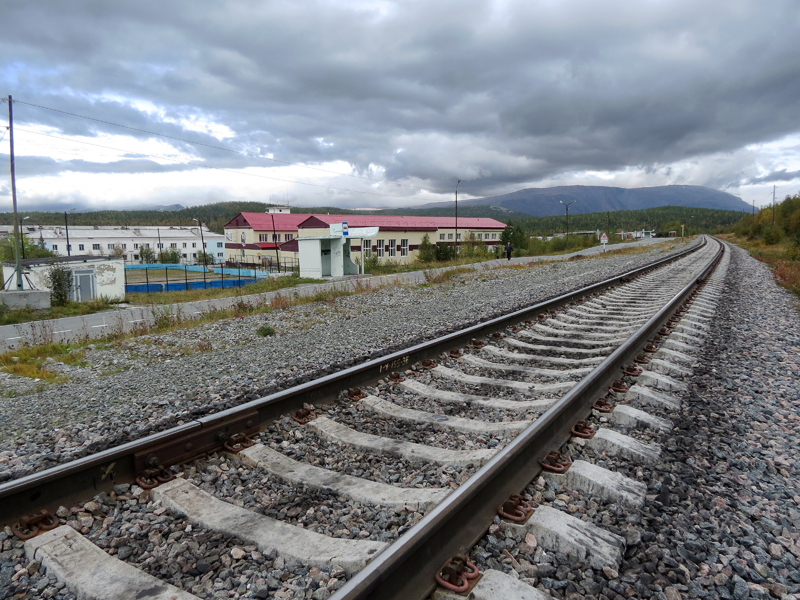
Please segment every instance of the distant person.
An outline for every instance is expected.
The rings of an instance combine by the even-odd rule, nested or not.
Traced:
[[[513,249],[511,242],[509,241],[506,246],[505,248],[505,252],[508,260],[510,261],[511,255],[512,255]]]

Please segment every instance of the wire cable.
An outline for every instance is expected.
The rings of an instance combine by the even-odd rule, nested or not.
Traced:
[[[122,149],[95,143],[83,141],[26,129],[15,126],[15,130],[36,135],[57,139],[69,142],[78,143],[125,153],[136,156],[140,156],[150,158],[157,158],[174,162],[175,163],[236,174],[288,183],[313,187],[353,193],[364,194],[408,200],[410,196],[404,196],[375,192],[356,190],[345,188],[341,188],[328,185],[316,184],[284,179],[218,167],[206,165],[189,161],[183,161],[162,155],[156,155]]]
[[[81,118],[138,132],[174,140],[253,158],[270,161],[286,165],[304,168],[341,176],[345,176],[368,181],[375,183],[384,183],[384,182],[367,177],[351,174],[341,173],[316,167],[291,162],[235,150],[223,147],[159,133],[143,129],[120,124],[70,112],[45,106],[14,99],[14,102],[75,117]],[[427,191],[422,188],[408,184],[395,184],[423,191]]]

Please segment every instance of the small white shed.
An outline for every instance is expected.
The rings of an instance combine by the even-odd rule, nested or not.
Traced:
[[[350,238],[339,236],[298,237],[299,266],[300,276],[310,278],[335,277],[342,277],[346,275],[354,275],[359,273],[359,268],[351,259]]]
[[[52,257],[28,259],[22,261],[24,290],[49,290],[47,275],[51,266],[59,263],[72,271],[72,284],[71,300],[79,302],[104,297],[114,300],[123,300],[125,296],[125,285],[124,262],[123,258],[111,258],[91,256],[75,256],[71,257]],[[15,277],[15,263],[3,263],[2,268],[4,282]]]

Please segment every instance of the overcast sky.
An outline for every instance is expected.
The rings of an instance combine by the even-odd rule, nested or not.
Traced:
[[[19,209],[114,208],[240,200],[283,202],[298,206],[398,207],[451,199],[458,178],[460,198],[496,195],[524,188],[574,184],[631,187],[683,184],[705,185],[766,205],[776,184],[779,198],[800,191],[800,6],[796,0],[747,1],[731,0],[440,1],[260,0],[250,2],[30,0],[0,3],[0,94],[13,96]],[[8,168],[9,134],[1,130],[0,211],[11,210]],[[8,117],[6,104],[0,106],[0,123]],[[63,113],[124,125],[127,129]]]

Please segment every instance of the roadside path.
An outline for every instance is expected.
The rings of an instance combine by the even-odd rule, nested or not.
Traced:
[[[152,326],[155,321],[155,314],[180,314],[183,319],[192,319],[210,311],[234,308],[241,302],[252,304],[267,304],[278,295],[285,297],[311,296],[328,290],[354,288],[360,285],[374,287],[395,284],[416,284],[425,282],[425,270],[378,276],[363,276],[334,280],[325,283],[301,285],[272,292],[253,294],[159,306],[139,306],[114,309],[89,315],[39,321],[14,325],[0,326],[0,353],[22,346],[56,342],[71,342],[101,338],[114,333],[125,333]],[[485,269],[511,264],[524,264],[541,261],[564,261],[578,254],[586,256],[601,254],[604,250],[601,245],[576,252],[562,255],[513,258],[509,261],[505,259],[497,259],[465,266],[475,269]],[[649,238],[628,243],[623,246],[615,245],[614,249],[645,245],[668,241],[664,238]],[[432,271],[436,274],[459,267],[441,267]]]

